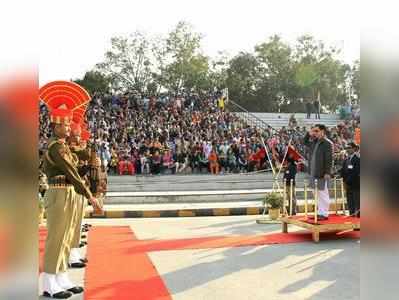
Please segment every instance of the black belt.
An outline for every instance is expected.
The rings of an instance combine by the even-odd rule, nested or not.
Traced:
[[[48,184],[55,185],[71,185],[71,182],[64,176],[53,176],[55,177],[50,177],[48,180]]]

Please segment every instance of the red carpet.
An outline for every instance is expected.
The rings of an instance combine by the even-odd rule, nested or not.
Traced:
[[[134,246],[128,250],[130,254],[145,252],[177,250],[202,249],[232,247],[255,246],[273,244],[283,244],[307,242],[313,242],[311,233],[308,231],[302,231],[294,233],[279,233],[263,235],[249,236],[217,237],[194,238],[188,239],[162,240],[141,240],[136,242]],[[334,240],[346,238],[355,239],[360,239],[360,232],[351,231],[339,234],[332,232],[320,233],[320,240]]]
[[[318,220],[317,224],[323,225],[330,224],[339,224],[350,223],[359,224],[361,219],[359,218],[346,216],[333,214],[330,214],[328,220],[324,220],[322,221]],[[292,218],[300,220],[311,224],[315,224],[314,219],[314,215],[308,215],[308,218],[307,218],[303,216],[294,216],[290,218]]]
[[[93,227],[89,233],[89,245],[87,251],[87,257],[89,261],[85,274],[85,300],[135,300],[165,300],[171,298],[166,286],[148,256],[147,252],[158,251],[215,248],[265,245],[270,244],[282,244],[308,242],[312,242],[311,232],[305,231],[286,234],[282,233],[247,236],[228,236],[164,240],[138,240],[128,226],[113,227],[106,226],[102,227]],[[333,240],[345,238],[360,239],[360,232],[349,231],[340,234],[332,233],[321,233],[320,240]],[[40,271],[41,270],[46,236],[47,232],[46,228],[39,228]]]
[[[148,300],[150,299],[157,300],[172,299],[162,279],[153,265],[146,252],[129,253],[128,249],[132,248],[137,242],[134,235],[128,226],[123,227],[94,227],[90,230],[88,252],[87,256],[89,263],[86,269],[85,280],[85,300],[108,300],[112,299],[117,300]]]

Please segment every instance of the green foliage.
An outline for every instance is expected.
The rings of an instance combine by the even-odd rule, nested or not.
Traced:
[[[343,63],[336,57],[341,51],[334,47],[326,47],[324,43],[309,35],[300,36],[293,45],[283,42],[280,36],[275,35],[256,45],[252,52],[241,52],[232,57],[222,52],[215,58],[211,58],[204,54],[201,48],[202,35],[194,30],[193,26],[186,22],[179,22],[168,35],[154,38],[138,31],[127,37],[116,37],[111,39],[111,48],[106,52],[104,61],[98,64],[95,69],[99,74],[88,73],[81,81],[90,90],[103,90],[110,85],[114,88],[131,89],[152,93],[165,89],[176,93],[183,89],[196,91],[228,88],[230,98],[252,111],[279,111],[289,112],[305,110],[304,100],[315,100],[320,95],[322,105],[333,111],[338,105],[346,102],[349,97],[360,97],[360,73],[358,60],[352,67]]]
[[[300,65],[297,70],[295,77],[296,83],[297,83],[299,87],[304,88],[308,87],[315,83],[319,78],[319,74],[318,74],[314,65],[307,64],[309,65]]]
[[[138,31],[127,37],[115,37],[111,39],[111,49],[106,52],[104,62],[97,64],[97,69],[110,77],[113,82],[113,86],[117,88],[132,89],[142,92],[146,91],[147,86],[152,80],[154,71],[156,67],[154,65],[155,50],[156,46],[155,42],[142,33]]]
[[[177,92],[183,88],[187,90],[197,90],[209,87],[209,59],[201,53],[200,45],[202,37],[199,33],[196,33],[191,25],[185,22],[179,22],[174,30],[170,32],[166,40],[164,54],[164,59],[168,62],[161,70],[161,79],[164,86],[168,89]]]
[[[360,61],[358,60],[356,60],[350,72],[351,72],[351,78],[352,94],[356,96],[356,98],[360,100]]]
[[[265,196],[264,203],[266,205],[270,208],[275,209],[280,208],[283,206],[283,202],[284,200],[282,195],[276,192],[272,192],[270,193],[269,193]]]
[[[107,93],[109,90],[111,82],[110,78],[109,78],[100,72],[98,71],[87,71],[84,76],[83,79],[78,79],[73,81],[82,86],[92,95],[96,92],[98,92]]]
[[[229,89],[229,93],[233,96],[230,96],[235,99],[245,99],[249,98],[253,95],[256,88],[255,84],[258,77],[257,62],[256,58],[253,54],[241,52],[230,61],[230,65],[227,71],[227,77],[226,82]]]

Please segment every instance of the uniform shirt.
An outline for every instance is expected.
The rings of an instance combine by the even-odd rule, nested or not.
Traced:
[[[84,196],[89,199],[93,196],[92,195],[89,189],[85,184],[85,182],[80,176],[76,167],[76,161],[73,157],[72,153],[65,141],[53,137],[49,141],[49,146],[44,158],[43,170],[49,179],[56,176],[65,176],[68,181],[74,186],[76,192]]]

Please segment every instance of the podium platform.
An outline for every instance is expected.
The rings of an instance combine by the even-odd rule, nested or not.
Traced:
[[[314,222],[314,214],[306,216],[291,216],[281,217],[280,221],[282,222],[282,233],[288,233],[288,224],[295,225],[306,229],[312,232],[312,237],[314,242],[319,242],[320,233],[325,232],[336,232],[347,231],[351,230],[360,229],[360,218],[342,215],[330,214],[328,220]]]

